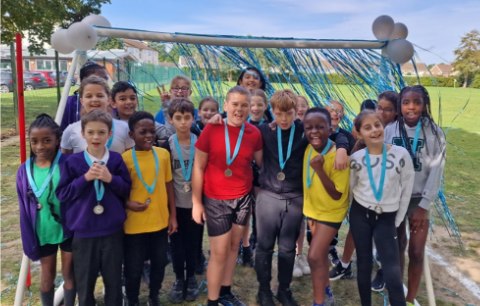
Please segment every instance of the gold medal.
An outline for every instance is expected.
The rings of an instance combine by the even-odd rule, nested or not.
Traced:
[[[227,169],[226,169],[224,173],[226,177],[231,177],[233,174],[232,170],[229,168]]]
[[[191,191],[191,185],[187,183],[187,185],[186,183],[183,187],[184,192],[187,193]]]
[[[149,205],[151,203],[151,199],[149,198],[147,198],[146,202],[145,200],[145,205]]]
[[[284,173],[283,172],[279,172],[277,175],[277,179],[281,181],[284,181],[286,177]]]
[[[99,201],[98,203],[94,208],[93,210],[95,214],[99,215],[103,213],[104,212],[104,208],[100,203]]]
[[[37,210],[41,210],[43,207],[44,206],[40,203],[38,203],[37,206]]]

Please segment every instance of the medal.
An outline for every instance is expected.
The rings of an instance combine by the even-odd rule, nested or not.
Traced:
[[[230,178],[233,174],[232,170],[229,167],[233,162],[237,156],[239,151],[243,136],[245,127],[245,124],[243,123],[238,137],[234,151],[233,156],[229,156],[231,155],[230,150],[230,142],[227,124],[225,121],[225,133],[226,153],[226,160],[228,168],[225,171],[225,176]]]
[[[103,198],[105,191],[104,185],[102,181],[95,179],[94,182],[95,194],[96,192],[97,205],[94,207],[93,212],[98,215],[102,214],[104,212],[104,208],[100,203],[100,202]],[[88,153],[85,149],[84,153],[84,157],[86,161],[89,166],[92,166],[93,163],[88,155]]]
[[[144,186],[147,190],[149,194],[153,193],[155,188],[158,176],[159,170],[159,163],[157,154],[154,148],[151,150],[153,153],[155,161],[155,177],[152,184],[150,186],[146,184],[146,183],[143,178],[140,167],[139,166],[136,154],[135,146],[132,150],[132,156],[135,168],[136,171],[139,179]]]
[[[376,207],[375,205],[374,211],[378,214],[382,214],[383,212],[383,211],[382,207],[377,205]]]
[[[308,159],[306,161],[307,171],[307,175],[306,179],[307,183],[307,188],[310,188],[311,185],[313,180],[313,176],[315,175],[315,170],[312,169],[312,174],[310,174],[311,165],[310,167],[311,155],[313,150],[313,146],[310,145],[310,150],[308,155]],[[325,147],[320,154],[324,156],[328,151],[330,148],[331,144],[331,140],[329,138],[328,141]]]
[[[288,145],[287,154],[285,160],[284,159],[283,154],[283,150],[281,133],[281,129],[277,126],[277,141],[278,145],[279,163],[281,171],[277,174],[277,179],[281,181],[285,180],[286,177],[283,171],[284,168],[286,163],[290,157],[292,148],[294,135],[295,131],[295,125],[294,123],[291,127],[291,128]]]
[[[151,203],[151,199],[149,198],[147,198],[146,202],[145,200],[145,205],[149,205]]]
[[[41,210],[43,207],[44,206],[40,203],[38,203],[37,206],[37,210]]]
[[[28,181],[33,192],[37,198],[40,198],[49,184],[52,179],[62,153],[59,151],[56,156],[51,166],[47,176],[39,190],[37,186],[35,183],[32,173],[31,158],[27,159],[25,166]]]
[[[368,148],[369,147],[365,148],[366,153],[365,155],[367,168],[370,182],[372,190],[377,201],[378,202],[380,202],[382,198],[386,171],[387,151],[386,144],[383,144],[382,162],[381,167],[381,173],[379,185],[378,189],[376,188],[371,165],[369,153]],[[382,208],[376,205],[375,210],[376,211],[377,211],[377,207]]]
[[[195,135],[191,134],[190,143],[191,141],[190,148],[190,152],[189,156],[188,169],[185,169],[185,164],[180,146],[177,135],[175,133],[174,137],[174,141],[181,168],[184,178],[187,183],[183,186],[183,190],[187,193],[191,190],[191,186],[190,183],[188,183],[191,179],[192,169],[194,154],[194,136]]]

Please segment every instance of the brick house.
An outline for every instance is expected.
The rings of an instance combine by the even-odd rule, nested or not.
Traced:
[[[458,72],[454,71],[453,70],[453,66],[449,64],[435,64],[430,70],[433,75],[436,76],[453,76],[458,74]]]
[[[157,51],[141,41],[128,39],[123,39],[123,43],[127,52],[131,54],[139,61],[145,64],[151,64],[158,65],[158,53]]]
[[[425,76],[429,75],[429,71],[427,66],[425,63],[421,63],[417,62],[416,65],[417,71],[416,73],[415,68],[411,62],[407,62],[401,66],[402,75],[405,76],[413,76],[417,74],[417,72],[419,76]]]

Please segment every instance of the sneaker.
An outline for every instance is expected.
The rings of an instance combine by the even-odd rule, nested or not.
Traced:
[[[232,292],[229,293],[219,297],[219,301],[218,299],[219,304],[221,304],[225,306],[246,306],[246,304],[245,304],[238,299]]]
[[[340,260],[338,256],[338,254],[336,248],[333,248],[329,250],[329,252],[328,257],[332,266],[335,266],[339,264]]]
[[[329,280],[333,281],[334,280],[349,278],[353,277],[353,274],[351,270],[351,264],[350,262],[347,268],[343,268],[343,267],[340,261],[329,273]]]
[[[287,290],[278,291],[277,294],[277,298],[280,303],[284,306],[299,306],[299,305],[295,300],[290,289],[285,289]]]
[[[308,264],[308,262],[306,256],[302,254],[298,255],[297,254],[300,269],[302,270],[303,275],[309,275],[311,272],[311,270]]]
[[[415,306],[415,304],[414,303],[406,302],[406,306]]]
[[[175,303],[182,303],[184,300],[184,291],[185,285],[184,280],[177,279],[174,283],[171,291],[169,295],[169,298],[170,302]]]
[[[299,277],[303,276],[303,272],[301,266],[300,259],[299,261],[299,256],[298,254],[295,258],[294,268],[292,273],[293,275],[293,277]]]
[[[377,270],[375,277],[372,282],[371,285],[371,290],[376,292],[380,292],[384,290],[386,284],[385,283],[383,277],[383,271],[381,268]]]
[[[275,306],[275,304],[273,300],[273,295],[271,291],[269,289],[268,291],[260,290],[257,294],[256,299],[260,306]]]
[[[148,286],[150,285],[150,274],[151,266],[149,262],[145,262],[143,266],[142,279],[144,283]]]
[[[244,249],[242,251],[243,255],[242,260],[242,264],[245,268],[246,267],[252,268],[254,264],[252,256],[252,252],[250,248],[251,247],[241,247]]]
[[[202,251],[197,261],[197,263],[195,269],[195,274],[200,275],[201,275],[204,273],[205,269],[205,264],[206,260],[205,256]]]
[[[331,296],[326,296],[324,302],[324,306],[335,306],[336,304],[335,296],[333,295]]]
[[[160,300],[158,295],[154,297],[152,297],[154,298],[150,297],[148,299],[147,305],[150,306],[159,306],[161,305]]]
[[[198,298],[199,294],[199,292],[197,280],[195,276],[188,278],[186,284],[186,293],[185,300],[190,301],[194,301]]]

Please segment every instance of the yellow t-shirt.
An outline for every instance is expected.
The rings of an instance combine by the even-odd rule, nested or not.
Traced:
[[[172,177],[170,161],[170,155],[167,150],[157,147],[153,147],[158,157],[159,167],[158,178],[153,193],[149,193],[146,188],[140,180],[133,161],[133,150],[126,151],[122,156],[131,176],[132,186],[129,200],[141,203],[145,203],[148,198],[151,201],[148,208],[144,211],[140,212],[136,212],[126,209],[127,219],[124,224],[124,229],[126,234],[137,234],[158,231],[167,227],[169,218],[168,200],[166,188],[166,183],[171,181]],[[136,154],[139,166],[144,182],[149,186],[153,183],[155,176],[155,159],[152,151],[136,151]]]
[[[336,146],[332,147],[324,156],[324,164],[323,169],[327,175],[334,184],[337,191],[343,194],[339,200],[332,199],[323,185],[319,177],[310,166],[309,153],[311,149],[312,151],[310,158],[311,159],[320,154],[309,144],[304,155],[303,175],[304,197],[304,207],[303,211],[304,215],[310,218],[321,221],[336,223],[342,222],[346,215],[349,205],[348,200],[350,168],[339,171],[334,169],[334,162],[336,154]],[[307,188],[307,167],[310,167],[310,176],[313,177],[310,188]]]

